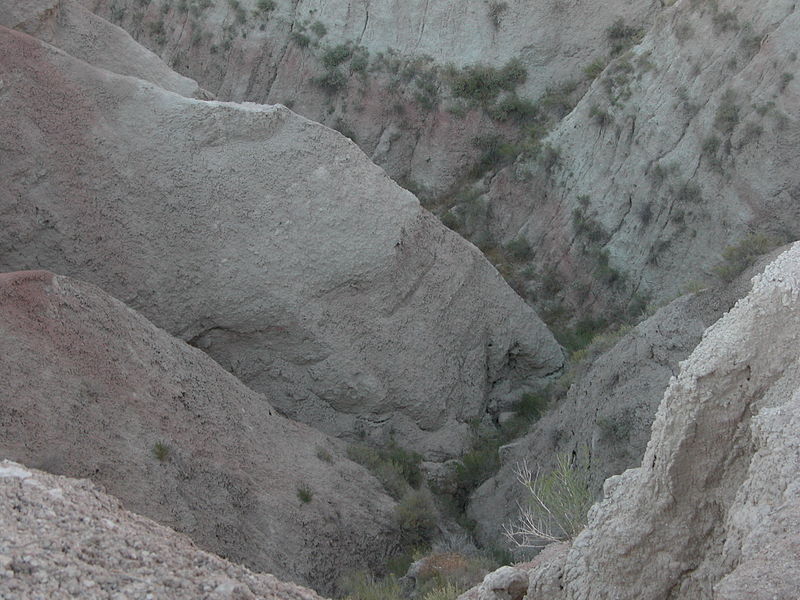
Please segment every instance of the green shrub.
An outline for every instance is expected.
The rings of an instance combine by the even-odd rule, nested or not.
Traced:
[[[546,395],[539,393],[534,393],[530,392],[522,395],[522,397],[515,403],[513,408],[518,416],[530,422],[538,420],[544,413],[548,404],[548,399]]]
[[[313,83],[320,87],[329,94],[337,92],[345,88],[347,84],[347,77],[338,69],[334,69],[325,72],[324,74],[312,79]]]
[[[162,441],[159,441],[154,444],[152,451],[156,459],[162,462],[166,461],[170,453],[170,448],[168,444]]]
[[[597,417],[596,424],[601,432],[601,439],[613,443],[620,443],[628,441],[633,427],[633,423],[630,416],[624,413],[619,415]]]
[[[501,1],[493,0],[489,3],[488,14],[490,21],[495,29],[499,28],[499,27],[503,13],[508,9],[508,3]]]
[[[410,488],[419,488],[422,482],[422,473],[420,467],[422,459],[420,454],[403,449],[393,442],[387,448],[374,448],[356,444],[350,445],[347,449],[347,457],[367,468],[382,483],[388,494],[399,500]]]
[[[296,45],[304,48],[309,46],[311,40],[309,36],[302,32],[298,31],[293,31],[290,36],[291,41]]]
[[[306,484],[302,484],[297,490],[297,496],[299,500],[303,503],[310,503],[313,497],[313,492]]]
[[[684,182],[677,187],[674,191],[676,199],[681,203],[692,204],[698,204],[702,202],[702,191],[699,185],[693,182]]]
[[[626,25],[624,19],[620,17],[606,30],[606,37],[610,44],[612,56],[620,54],[632,46],[640,42],[644,34],[643,29]]]
[[[276,4],[274,0],[256,0],[256,10],[263,15],[275,10]]]
[[[714,123],[717,128],[725,134],[730,134],[738,123],[740,118],[739,113],[739,108],[736,103],[736,93],[729,88],[723,95],[716,111]]]
[[[613,118],[608,111],[599,107],[599,105],[595,104],[591,106],[589,113],[589,118],[597,125],[602,128],[605,127],[613,122]]]
[[[331,453],[326,449],[318,446],[316,453],[317,458],[325,462],[330,463],[334,462]]]
[[[517,146],[503,139],[501,135],[497,134],[487,134],[473,138],[473,145],[477,148],[481,150],[481,154],[476,165],[474,165],[471,171],[471,175],[475,177],[479,177],[488,171],[499,168],[513,162],[519,154],[520,150]]]
[[[714,271],[717,276],[724,281],[729,282],[734,279],[747,268],[753,264],[757,258],[770,251],[780,244],[777,240],[761,233],[755,233],[745,237],[737,244],[726,247],[723,253],[723,263],[715,267]]]
[[[524,485],[529,495],[529,504],[521,507],[517,521],[505,526],[506,536],[518,546],[530,548],[541,547],[553,541],[572,539],[586,526],[587,513],[592,503],[585,468],[572,462],[567,454],[557,455],[556,469],[545,475],[538,471],[534,474],[525,462],[517,467],[518,481]]]
[[[339,44],[339,45],[326,49],[320,59],[323,66],[329,70],[334,68],[346,61],[352,56],[353,52],[352,46],[348,44]]]
[[[521,98],[514,93],[505,97],[489,109],[489,114],[493,119],[504,122],[511,120],[521,123],[535,119],[539,116],[539,110],[537,105],[528,99]]]
[[[339,586],[346,592],[345,600],[405,600],[402,587],[395,576],[390,576],[377,580],[373,574],[363,571],[344,575],[339,582]]]
[[[506,250],[512,257],[518,260],[528,260],[532,255],[532,248],[529,241],[523,236],[518,236],[506,244]]]
[[[607,59],[603,57],[596,59],[586,66],[583,70],[589,79],[594,79],[598,77],[606,67],[608,63]]]
[[[327,33],[327,28],[323,23],[319,21],[315,21],[310,27],[311,31],[319,38],[324,37]]]
[[[460,594],[464,592],[464,589],[451,582],[447,582],[435,588],[428,592],[423,596],[422,600],[456,600]]]
[[[717,11],[712,17],[712,21],[717,32],[724,31],[734,30],[738,29],[738,19],[735,13],[731,11]]]
[[[465,67],[460,71],[452,71],[449,83],[453,97],[463,98],[485,106],[489,104],[498,96],[501,91],[512,91],[526,80],[527,72],[519,59],[512,59],[499,69],[485,65],[479,64]]]
[[[433,499],[429,491],[425,489],[415,490],[411,489],[406,492],[395,507],[394,518],[402,547],[413,548],[429,544],[435,532],[437,520],[437,515]]]

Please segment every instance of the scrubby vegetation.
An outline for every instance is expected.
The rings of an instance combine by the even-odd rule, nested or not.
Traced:
[[[577,463],[567,455],[558,455],[555,469],[548,473],[534,472],[524,463],[517,467],[518,481],[527,489],[529,505],[521,507],[518,519],[513,523],[506,526],[506,533],[510,540],[521,547],[528,548],[541,547],[551,542],[574,538],[586,525],[586,517],[593,500],[585,473],[586,466]]]

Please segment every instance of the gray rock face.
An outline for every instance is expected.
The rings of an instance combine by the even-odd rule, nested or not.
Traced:
[[[0,464],[0,524],[3,534],[0,544],[0,595],[4,598],[46,598],[50,599],[83,598],[102,599],[155,597],[182,600],[321,600],[320,596],[308,589],[281,582],[271,575],[259,574],[197,549],[188,538],[149,520],[121,509],[119,502],[88,481],[52,476],[4,459]]]
[[[0,5],[0,25],[26,33],[61,49],[74,57],[96,66],[119,74],[132,76],[152,82],[167,90],[189,97],[207,98],[210,94],[200,89],[196,81],[180,75],[167,66],[159,57],[136,42],[122,29],[95,15],[74,0],[27,0],[23,2],[3,1]]]
[[[0,137],[11,144],[2,151],[0,206],[4,235],[0,243],[1,270],[47,268],[96,283],[170,332],[202,348],[251,387],[266,394],[285,413],[334,434],[387,440],[392,437],[436,460],[460,452],[468,439],[466,420],[484,414],[488,407],[508,405],[525,389],[536,388],[563,365],[561,350],[544,325],[507,285],[477,249],[443,227],[344,137],[279,107],[197,101],[170,93],[148,82],[96,69],[24,34],[2,29],[0,35],[0,77],[6,82],[0,112]]]
[[[253,568],[332,592],[340,575],[352,569],[381,566],[397,542],[392,527],[393,503],[382,491],[381,485],[363,468],[347,460],[342,442],[275,414],[266,398],[246,387],[200,351],[158,329],[134,311],[93,286],[42,271],[0,274],[0,455],[61,474],[90,478],[122,501],[125,507],[184,533],[204,548]]]
[[[494,181],[490,199],[495,234],[505,241],[524,234],[543,262],[558,266],[561,276],[576,288],[566,291],[580,301],[579,286],[591,285],[599,299],[608,294],[591,274],[597,267],[592,261],[598,250],[608,251],[609,265],[622,271],[628,278],[628,289],[649,294],[658,303],[676,295],[687,281],[702,279],[721,261],[723,250],[756,230],[790,241],[800,237],[800,176],[796,167],[800,145],[800,62],[797,51],[800,15],[793,1],[773,0],[757,3],[735,0],[715,2],[678,2],[660,14],[640,45],[610,64],[571,113],[547,139],[559,152],[559,165],[549,169],[533,161],[519,164]],[[575,210],[582,211],[604,229],[596,246],[576,225]]]
[[[797,441],[800,430],[800,364],[797,347],[800,328],[800,244],[794,245],[754,280],[753,291],[705,333],[701,342],[673,377],[661,403],[642,465],[606,481],[604,499],[590,510],[588,527],[575,539],[565,561],[560,595],[528,593],[531,600],[559,598],[672,599],[718,598],[796,598],[800,583],[800,511],[799,506],[800,456]]]

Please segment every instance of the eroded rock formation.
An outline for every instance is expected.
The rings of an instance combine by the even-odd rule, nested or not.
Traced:
[[[393,503],[384,493],[380,484],[364,469],[345,458],[344,444],[310,428],[277,415],[265,397],[252,391],[201,352],[152,325],[145,318],[93,286],[45,271],[0,274],[0,455],[56,473],[92,479],[122,501],[125,507],[188,535],[203,548],[250,567],[332,592],[341,573],[366,566],[378,569],[395,548],[396,536],[392,524]]]
[[[444,227],[343,136],[279,107],[199,101],[171,93],[151,83],[92,67],[24,33],[0,29],[0,77],[5,82],[0,110],[0,137],[10,143],[2,149],[0,206],[5,234],[0,242],[0,269],[11,270],[45,268],[94,282],[168,331],[202,348],[253,389],[265,392],[281,411],[333,434],[387,441],[392,437],[435,460],[461,452],[469,440],[467,420],[511,404],[522,391],[540,386],[562,367],[562,352],[547,329],[475,248]]]
[[[560,548],[544,565],[531,567],[527,600],[578,599],[656,600],[671,599],[795,598],[800,587],[800,493],[800,451],[797,442],[800,423],[800,363],[797,350],[800,337],[800,244],[795,244],[754,279],[752,292],[704,333],[703,339],[672,379],[660,405],[642,465],[605,481],[604,498],[589,511],[589,525],[574,541],[568,551]]]

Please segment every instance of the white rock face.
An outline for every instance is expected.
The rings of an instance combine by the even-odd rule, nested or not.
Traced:
[[[753,291],[705,333],[702,341],[670,382],[653,425],[652,436],[640,468],[630,470],[606,482],[606,498],[589,512],[589,527],[575,539],[565,561],[560,595],[528,593],[529,600],[609,598],[624,600],[723,598],[796,598],[800,583],[800,505],[797,484],[800,479],[800,450],[798,446],[800,398],[800,364],[797,341],[800,336],[800,244],[795,244],[754,280]]]
[[[567,282],[593,269],[585,238],[575,232],[573,211],[580,208],[580,197],[588,198],[587,214],[598,221],[609,237],[600,247],[608,252],[610,265],[623,271],[629,278],[629,290],[648,293],[659,303],[676,295],[687,281],[703,279],[721,261],[723,250],[756,230],[790,241],[800,237],[800,175],[795,167],[800,156],[800,62],[797,51],[800,16],[795,1],[777,0],[755,3],[738,0],[723,0],[717,3],[680,1],[661,13],[640,45],[610,64],[573,111],[548,138],[560,151],[560,164],[548,177],[539,165],[521,163],[496,180],[491,195],[496,234],[505,241],[526,234],[540,257],[557,264]],[[524,184],[517,175],[531,168],[533,179]]]
[[[87,481],[49,475],[10,461],[1,461],[0,466],[0,523],[3,533],[0,543],[0,598],[46,598],[50,599],[85,598],[101,599],[154,597],[181,600],[323,600],[315,592],[299,586],[282,582],[271,575],[256,573],[198,549],[187,537],[121,508],[118,501]]]
[[[276,415],[267,399],[247,388],[203,353],[155,327],[142,316],[91,285],[41,271],[0,274],[0,446],[0,455],[61,474],[90,478],[121,500],[125,507],[187,534],[201,547],[253,568],[333,593],[339,577],[350,569],[380,568],[397,543],[392,523],[394,505],[375,478],[345,457],[344,444],[306,426]],[[0,476],[25,477],[9,466]],[[308,503],[299,496],[302,489],[308,489]],[[4,527],[0,552],[7,539]]]
[[[0,244],[0,270],[47,268],[96,283],[175,335],[203,349],[252,388],[267,393],[278,409],[335,435],[368,436],[384,442],[394,435],[398,442],[436,459],[459,453],[469,441],[466,420],[511,403],[525,390],[538,387],[562,367],[562,351],[542,322],[507,285],[476,248],[442,226],[344,137],[279,107],[191,100],[141,80],[96,69],[24,34],[2,28],[0,78],[6,83],[0,108],[0,139],[10,140],[0,162],[0,209],[4,234]]]

